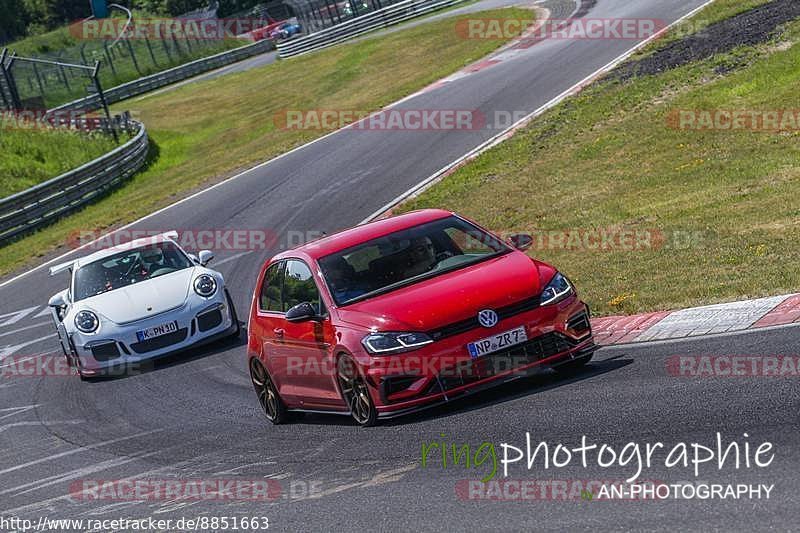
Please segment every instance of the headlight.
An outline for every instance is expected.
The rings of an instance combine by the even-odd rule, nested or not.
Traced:
[[[413,350],[433,342],[433,341],[427,334],[416,332],[408,333],[373,333],[363,338],[362,343],[369,353],[378,355],[383,354],[398,353]]]
[[[217,291],[217,284],[213,277],[207,274],[202,274],[195,279],[194,284],[194,289],[197,294],[203,297],[210,297]]]
[[[74,320],[75,325],[79,331],[89,334],[95,332],[99,326],[99,320],[96,314],[90,311],[84,310],[77,313]]]
[[[541,294],[540,301],[540,305],[554,304],[559,302],[574,294],[574,290],[571,284],[566,277],[559,273],[557,273]]]

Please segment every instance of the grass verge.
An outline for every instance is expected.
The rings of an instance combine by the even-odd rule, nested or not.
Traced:
[[[170,92],[137,101],[132,113],[145,123],[157,156],[146,170],[99,202],[39,232],[0,249],[0,276],[32,263],[31,250],[38,250],[39,257],[51,253],[63,245],[73,231],[109,228],[132,221],[171,203],[195,189],[220,180],[240,169],[276,156],[326,133],[321,130],[293,130],[277,127],[273,118],[282,110],[327,109],[374,111],[439,79],[483,57],[504,42],[460,38],[453,29],[453,17],[347,45],[340,46],[245,72],[185,86]],[[530,10],[513,8],[483,12],[483,16],[531,18]]]
[[[36,129],[17,129],[3,128],[0,124],[0,199],[62,174],[96,158],[114,149],[117,145],[110,137],[100,134],[88,135],[80,132]]]
[[[654,76],[636,77],[623,82],[610,76],[553,109],[508,141],[492,149],[397,210],[437,206],[457,210],[500,232],[525,231],[537,236],[532,255],[557,265],[572,278],[597,313],[604,315],[679,308],[797,291],[800,279],[796,266],[800,257],[800,128],[796,125],[781,132],[686,130],[668,125],[676,110],[797,110],[797,95],[800,88],[800,20],[786,25],[779,37],[762,45],[743,47]],[[593,243],[585,237],[600,229],[611,231],[630,230],[652,238],[652,245],[607,247],[606,251],[592,250]],[[717,20],[741,11],[739,0],[719,0],[711,13]],[[696,18],[705,20],[710,14],[700,12]],[[645,55],[663,45],[657,42]]]

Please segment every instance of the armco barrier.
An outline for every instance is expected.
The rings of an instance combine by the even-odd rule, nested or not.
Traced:
[[[299,55],[335,44],[359,35],[395,24],[447,7],[463,2],[465,0],[406,0],[355,18],[312,34],[277,45],[279,56],[283,58]]]
[[[54,221],[63,215],[84,205],[127,179],[142,167],[146,160],[149,145],[147,133],[143,124],[135,121],[129,121],[135,133],[133,138],[125,144],[102,156],[78,168],[21,192],[0,200],[0,246],[19,235],[44,226]]]
[[[104,95],[109,104],[127,99],[192,77],[248,58],[274,49],[274,42],[267,40],[263,40],[215,55],[199,59],[188,63],[105,90]],[[82,110],[89,111],[101,108],[99,95],[92,95],[60,106],[51,111]]]

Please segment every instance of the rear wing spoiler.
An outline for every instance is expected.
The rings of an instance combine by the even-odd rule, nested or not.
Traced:
[[[49,269],[49,274],[52,276],[68,271],[72,270],[78,260],[76,259],[54,266]],[[171,231],[165,232],[161,234],[150,237],[154,242],[158,242],[160,240],[168,239],[173,241],[177,241],[179,237],[178,231],[172,230]]]
[[[74,267],[75,260],[63,263],[50,268],[49,273],[52,277],[63,272],[71,270]]]

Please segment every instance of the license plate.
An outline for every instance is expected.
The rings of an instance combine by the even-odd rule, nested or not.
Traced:
[[[507,331],[467,344],[467,348],[471,357],[474,359],[484,355],[498,351],[527,341],[527,335],[524,326]]]
[[[152,339],[157,337],[176,332],[178,328],[177,320],[172,322],[138,331],[136,333],[139,342]]]

